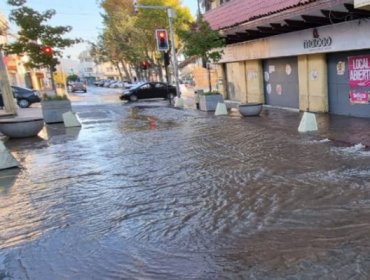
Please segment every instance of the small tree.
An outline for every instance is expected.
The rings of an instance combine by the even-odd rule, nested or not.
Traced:
[[[197,20],[189,31],[184,31],[180,32],[180,35],[183,40],[184,48],[184,53],[189,56],[197,56],[202,58],[202,60],[206,62],[208,73],[209,91],[212,91],[211,78],[211,74],[209,64],[210,62],[214,63],[220,60],[224,51],[220,49],[226,45],[223,39],[217,31],[211,29],[207,21],[206,22],[200,14]]]
[[[26,4],[26,0],[8,0],[8,4],[15,7],[10,14],[10,21],[14,22],[20,29],[16,41],[10,44],[5,47],[5,52],[9,54],[28,55],[29,60],[26,64],[28,67],[39,68],[45,67],[49,68],[52,80],[53,90],[55,88],[52,71],[59,62],[57,57],[61,57],[61,50],[81,41],[78,39],[68,39],[63,37],[66,33],[70,32],[72,28],[69,26],[51,26],[44,24],[56,14],[55,10],[47,10],[44,12],[39,12],[24,5]]]
[[[79,81],[79,76],[75,74],[72,74],[68,75],[66,79],[68,84],[69,81],[70,82],[74,82]]]

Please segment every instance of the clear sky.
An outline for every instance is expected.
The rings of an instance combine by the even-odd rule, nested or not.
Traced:
[[[43,11],[49,9],[56,9],[56,15],[48,22],[52,25],[70,25],[73,29],[68,35],[69,38],[73,38],[78,37],[90,41],[95,41],[102,28],[102,22],[100,14],[101,11],[97,0],[28,0],[26,5],[38,11]],[[64,55],[71,55],[71,58],[76,59],[79,53],[80,52],[87,48],[87,44],[78,44],[73,47],[64,51]],[[0,0],[0,10],[7,18],[12,7],[7,4],[7,0]],[[196,0],[182,0],[183,5],[188,7],[195,16],[197,3]],[[16,33],[16,28],[11,24],[11,32]]]

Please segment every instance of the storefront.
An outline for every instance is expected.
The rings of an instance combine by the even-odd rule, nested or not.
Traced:
[[[363,117],[370,117],[370,107],[369,103],[370,89],[370,29],[366,23],[356,20],[298,31],[251,41],[233,44],[226,47],[220,63],[224,64],[229,99],[237,100],[241,102],[261,100],[268,105],[291,108],[296,108],[303,111],[320,112],[329,112],[335,114]],[[252,72],[247,69],[252,62],[255,68]],[[256,89],[253,93],[253,98],[251,98],[251,88]]]
[[[362,117],[370,117],[369,93],[370,91],[370,50],[364,50],[366,51],[348,52],[343,52],[328,54],[327,58],[328,62],[328,80],[329,102],[329,112],[335,114]]]

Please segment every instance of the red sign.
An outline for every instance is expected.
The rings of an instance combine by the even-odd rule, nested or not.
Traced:
[[[354,104],[368,104],[369,98],[369,92],[365,91],[350,91],[350,102]]]
[[[358,56],[350,57],[348,58],[349,80],[349,84],[350,88],[361,87],[370,87],[370,55],[366,55],[362,56]]]

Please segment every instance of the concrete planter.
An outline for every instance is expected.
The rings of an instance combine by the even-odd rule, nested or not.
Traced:
[[[44,120],[41,118],[22,118],[14,117],[16,118],[0,120],[0,132],[2,133],[10,138],[19,138],[32,137],[36,136],[40,132],[44,125]]]
[[[238,107],[240,114],[246,117],[249,116],[257,116],[261,113],[263,105],[262,103],[243,103],[245,104],[240,104]]]
[[[224,101],[223,96],[220,94],[215,94],[213,95],[200,95],[199,98],[199,109],[203,111],[215,111],[218,103],[223,103]]]
[[[60,96],[65,95],[66,94],[66,90],[63,88],[56,88],[56,94]]]
[[[63,114],[69,111],[72,111],[72,108],[70,100],[46,100],[41,102],[42,109],[42,113],[44,118],[45,123],[59,123],[63,122]]]

